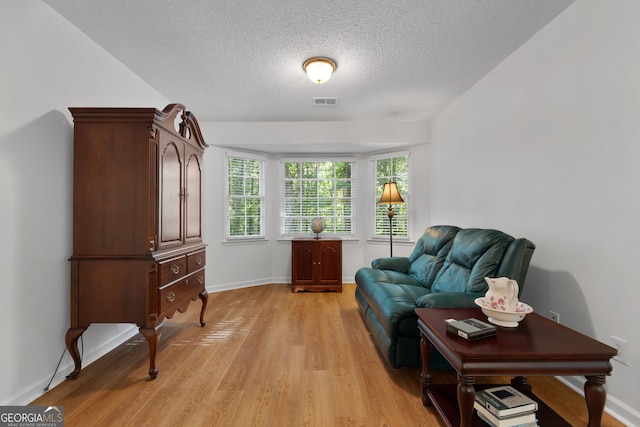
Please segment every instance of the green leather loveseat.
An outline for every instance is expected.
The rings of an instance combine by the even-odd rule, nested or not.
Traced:
[[[508,277],[517,281],[521,291],[523,287],[528,268],[535,246],[532,242],[524,238],[516,239],[500,231],[491,229],[462,229],[455,226],[442,225],[429,227],[417,242],[413,251],[409,257],[380,258],[373,261],[371,268],[361,268],[356,272],[355,279],[357,285],[355,293],[360,312],[380,351],[394,368],[405,366],[420,366],[419,334],[415,309],[419,307],[475,307],[474,299],[485,295],[488,288],[484,277]],[[447,365],[442,358],[434,354],[432,361],[432,369],[445,369]]]

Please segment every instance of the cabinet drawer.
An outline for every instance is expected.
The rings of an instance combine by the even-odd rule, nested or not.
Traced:
[[[185,279],[187,284],[187,288],[189,292],[198,294],[205,290],[205,270],[203,269],[189,276]]]
[[[196,273],[176,282],[164,286],[160,288],[160,313],[164,313],[169,310],[173,311],[177,309],[181,304],[184,305],[185,300],[196,299],[201,292],[205,290],[205,270],[202,270]]]
[[[187,265],[186,256],[178,257],[163,261],[159,263],[159,284],[162,285],[176,280],[185,275],[187,271],[186,266]]]
[[[178,305],[185,297],[188,294],[186,280],[182,280],[160,288],[160,313],[164,312],[172,308],[173,305]]]
[[[187,255],[187,260],[188,272],[192,272],[197,270],[205,266],[206,262],[206,252],[207,251],[203,250],[198,252],[192,253]]]

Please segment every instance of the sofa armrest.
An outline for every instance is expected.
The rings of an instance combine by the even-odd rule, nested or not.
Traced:
[[[398,272],[407,274],[409,269],[409,257],[387,257],[385,258],[380,258],[373,260],[371,264],[373,268],[381,270],[390,270]]]
[[[417,307],[424,308],[471,308],[478,307],[474,302],[475,298],[483,297],[485,293],[474,293],[452,292],[434,292],[421,296],[416,302]]]

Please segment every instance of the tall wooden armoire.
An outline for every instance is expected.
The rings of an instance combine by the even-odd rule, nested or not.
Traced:
[[[135,323],[149,344],[149,374],[153,379],[159,374],[154,360],[164,319],[172,317],[176,311],[184,312],[192,300],[201,299],[200,324],[204,326],[204,314],[208,299],[205,287],[205,246],[202,241],[202,204],[203,152],[206,146],[195,117],[180,104],[170,104],[162,111],[151,108],[70,108],[74,121],[73,226],[73,253],[71,257],[71,325],[66,334],[66,345],[75,363],[75,369],[67,378],[75,379],[81,371],[81,361],[77,341],[91,323]]]

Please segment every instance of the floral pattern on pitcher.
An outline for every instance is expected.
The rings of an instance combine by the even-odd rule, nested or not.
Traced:
[[[507,312],[508,311],[504,304],[504,298],[497,298],[491,297],[488,300],[486,297],[479,300],[482,306],[496,310],[499,310]],[[524,312],[528,311],[527,305],[519,301],[515,310],[516,313],[520,312]]]

